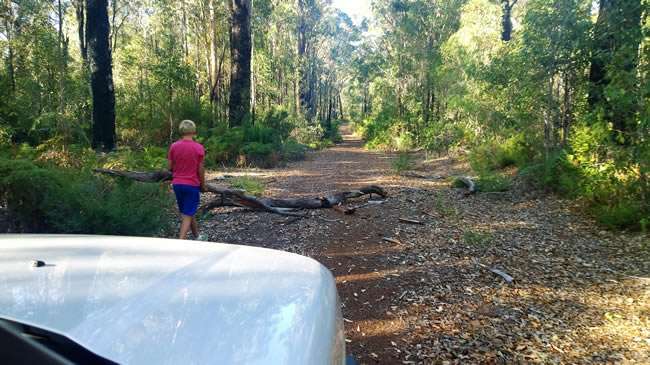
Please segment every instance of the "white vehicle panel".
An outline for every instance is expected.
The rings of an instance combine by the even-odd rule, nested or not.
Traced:
[[[316,261],[294,254],[252,247],[187,241],[139,238],[90,236],[52,236],[0,235],[0,317],[28,324],[62,334],[99,355],[122,364],[166,363],[179,364],[344,364],[345,346],[342,319],[335,285],[331,273]],[[46,265],[42,267],[29,267],[32,260],[43,260]]]

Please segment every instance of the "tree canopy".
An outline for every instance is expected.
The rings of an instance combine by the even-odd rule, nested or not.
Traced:
[[[290,155],[300,143],[316,145],[337,139],[337,123],[348,120],[365,139],[369,148],[407,149],[420,148],[430,153],[442,153],[461,147],[474,151],[469,157],[477,171],[488,175],[509,164],[570,195],[587,197],[603,221],[616,225],[647,225],[648,218],[650,150],[648,146],[649,50],[648,0],[373,0],[371,16],[355,20],[332,5],[332,0],[108,0],[108,43],[97,44],[97,9],[107,2],[88,0],[3,0],[0,6],[0,67],[0,146],[10,152],[20,147],[67,150],[102,145],[112,150],[111,137],[119,151],[139,152],[152,147],[165,147],[177,137],[175,127],[180,120],[193,119],[199,126],[199,140],[205,144],[210,162],[265,161],[276,152]],[[115,127],[100,120],[110,118],[111,95],[97,99],[96,71],[103,64],[112,75],[112,84],[103,87],[114,92]],[[97,126],[115,129],[114,137]],[[109,134],[109,140],[97,139],[100,133]]]

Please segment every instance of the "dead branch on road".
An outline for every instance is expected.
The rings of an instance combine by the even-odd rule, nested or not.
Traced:
[[[207,191],[221,196],[214,201],[207,204],[210,209],[218,207],[231,206],[242,207],[265,211],[286,216],[304,216],[294,211],[301,209],[311,209],[332,208],[350,199],[356,198],[374,193],[382,197],[387,195],[382,187],[375,185],[364,186],[356,190],[340,192],[330,196],[322,197],[289,198],[279,199],[271,199],[246,195],[243,190],[220,187],[213,184],[206,184]],[[172,173],[166,170],[149,172],[140,172],[104,169],[94,169],[95,172],[128,178],[137,181],[149,183],[168,181],[172,181]]]

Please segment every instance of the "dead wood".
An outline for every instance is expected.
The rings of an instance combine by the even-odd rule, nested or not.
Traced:
[[[355,210],[356,209],[346,207],[341,205],[336,205],[338,206],[334,206],[333,209],[338,212],[346,215],[350,215],[354,214]]]
[[[330,196],[322,197],[291,198],[279,199],[271,199],[246,195],[243,190],[220,187],[213,184],[206,184],[207,191],[220,195],[215,201],[207,204],[210,209],[218,207],[229,206],[235,206],[267,211],[273,213],[288,216],[303,216],[294,210],[303,209],[310,209],[331,208],[339,205],[347,200],[375,193],[384,198],[388,194],[379,186],[375,185],[363,186],[359,190],[355,190],[340,192]],[[94,172],[128,178],[137,181],[149,183],[168,181],[172,180],[172,173],[165,170],[149,172],[140,172],[105,169],[95,169]]]
[[[460,176],[460,180],[465,184],[468,186],[469,193],[472,194],[476,192],[476,186],[474,182],[469,178],[465,176]]]
[[[485,265],[480,263],[476,258],[472,257],[471,259],[473,263],[485,269],[487,269],[491,271],[491,272],[500,276],[505,280],[508,282],[512,282],[514,279],[513,277],[507,274],[502,271],[495,268],[489,268],[489,267]]]
[[[413,224],[422,225],[425,223],[423,222],[411,219],[405,218],[398,218],[399,221],[403,223]]]
[[[388,242],[393,243],[399,245],[403,245],[403,243],[399,240],[395,238],[391,237],[383,237],[382,240]]]

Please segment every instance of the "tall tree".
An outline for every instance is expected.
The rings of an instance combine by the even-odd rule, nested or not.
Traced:
[[[84,0],[76,0],[75,5],[77,24],[78,22],[78,30],[79,40],[81,55],[83,62],[87,62],[88,58],[87,51],[87,47],[85,31],[86,31],[85,18],[85,5]]]
[[[12,41],[12,35],[14,23],[13,14],[12,4],[10,0],[6,0],[3,5],[5,5],[2,10],[3,10],[4,20],[6,35],[8,46],[8,60],[7,65],[13,93],[16,91],[16,86],[14,64],[14,49]]]
[[[250,118],[251,76],[251,18],[252,4],[251,0],[232,0],[232,19],[230,37],[231,63],[231,75],[229,109],[229,125],[232,127],[240,125]]]
[[[636,70],[638,63],[638,50],[642,37],[641,16],[643,9],[642,0],[600,0],[599,13],[594,32],[595,48],[593,52],[589,78],[591,85],[589,92],[589,104],[593,107],[603,107],[605,118],[610,119],[616,131],[623,132],[629,130],[628,125],[637,109],[636,97],[630,88],[636,88]],[[608,98],[606,94],[608,86],[616,89],[615,98]],[[614,73],[618,74],[616,78],[611,77]]]
[[[116,145],[115,118],[115,96],[112,73],[112,57],[110,49],[109,33],[108,0],[86,0],[88,56],[91,74],[91,85],[93,101],[93,129],[92,148],[101,151],[110,151],[115,149]]]

